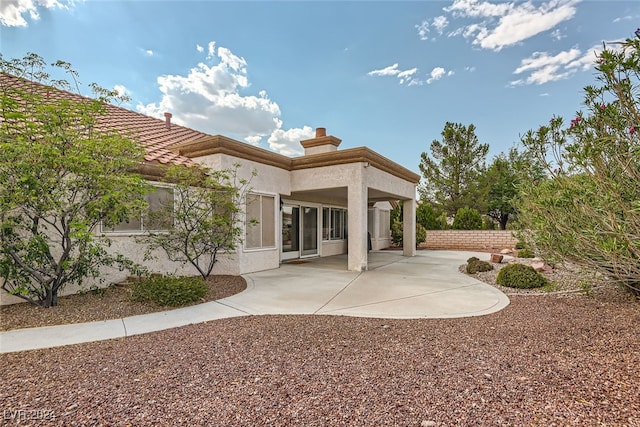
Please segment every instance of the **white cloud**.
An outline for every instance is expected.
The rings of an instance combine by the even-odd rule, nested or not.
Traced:
[[[114,84],[113,90],[118,93],[119,96],[130,96],[130,93],[128,89],[123,85],[116,84],[115,86]]]
[[[206,57],[207,59],[211,59],[215,57],[215,41],[211,41],[208,43],[207,52],[208,52]]]
[[[175,123],[196,129],[211,134],[221,134],[241,139],[255,145],[259,144],[263,137],[268,136],[270,145],[274,150],[287,154],[296,152],[293,142],[286,139],[295,137],[297,130],[293,129],[286,131],[282,129],[281,112],[278,104],[268,98],[266,91],[260,90],[257,95],[244,95],[239,92],[250,87],[247,77],[247,63],[245,59],[234,54],[229,49],[216,46],[214,41],[208,44],[206,56],[212,60],[207,63],[200,63],[190,69],[187,75],[162,75],[157,78],[158,86],[163,96],[159,102],[136,106],[139,112],[162,119],[164,112],[171,112]],[[304,127],[302,135],[310,128]],[[294,144],[300,144],[298,139]]]
[[[439,16],[433,19],[433,21],[432,26],[437,30],[439,34],[443,34],[444,30],[448,25],[449,21],[448,20],[445,16]]]
[[[561,52],[553,56],[545,52],[535,52],[528,58],[522,60],[519,67],[514,70],[514,74],[519,74],[528,73],[527,77],[513,81],[509,85],[514,86],[536,84],[538,85],[554,81],[565,79],[581,70],[587,70],[591,68],[595,65],[597,59],[597,55],[603,48],[596,46],[584,53],[576,48]]]
[[[269,145],[272,150],[288,156],[294,156],[303,154],[303,151],[299,141],[314,138],[315,134],[314,130],[309,126],[305,126],[302,128],[293,128],[286,131],[279,129],[273,132],[268,139]]]
[[[451,76],[455,73],[452,70],[448,71],[441,67],[436,67],[430,72],[430,76],[425,83],[429,84],[442,78],[446,76]]]
[[[154,51],[150,49],[148,49],[144,51],[147,56],[152,56],[154,55]]]
[[[551,34],[551,36],[553,39],[558,41],[566,37],[561,31],[560,29],[555,29]]]
[[[430,31],[429,28],[429,22],[427,21],[423,21],[419,24],[414,26],[417,29],[420,40],[428,40],[428,35]]]
[[[196,44],[196,49],[197,51],[202,53],[203,51],[204,53],[204,47],[198,44]]]
[[[402,71],[398,70],[398,65],[400,64],[396,63],[383,69],[373,70],[367,73],[368,75],[373,76],[390,76],[397,75]]]
[[[415,77],[415,75],[418,71],[418,68],[413,68],[406,70],[401,70],[397,67],[400,65],[396,63],[392,65],[384,68],[383,69],[373,70],[367,73],[367,75],[372,76],[397,76],[400,85],[406,84],[407,86],[420,85],[424,83]]]
[[[431,23],[427,20],[422,21],[421,23],[414,26],[417,30],[420,40],[428,40],[430,32],[430,27],[432,27],[436,30],[438,34],[442,35],[445,29],[449,23],[448,19],[444,16],[438,16],[433,19]]]
[[[28,23],[24,15],[28,15],[30,20],[38,20],[40,17],[38,9],[43,8],[51,9],[56,8],[60,8],[67,9],[73,4],[73,0],[2,0],[0,3],[0,25],[10,27],[27,27]]]
[[[531,0],[524,2],[511,2],[493,3],[489,1],[475,0],[455,0],[451,6],[444,8],[445,12],[449,12],[455,17],[479,19],[479,22],[474,22],[451,34],[463,33],[464,37],[473,39],[472,43],[486,49],[498,51],[505,47],[516,44],[538,34],[552,29],[560,23],[573,18],[576,12],[576,5],[582,0],[550,0],[544,3],[538,3]]]

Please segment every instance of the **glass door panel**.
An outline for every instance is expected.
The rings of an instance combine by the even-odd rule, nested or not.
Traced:
[[[302,207],[303,212],[302,225],[302,245],[301,256],[310,256],[318,254],[318,208],[312,207]]]
[[[296,206],[282,206],[282,258],[287,259],[298,258],[300,255],[299,249],[300,224],[300,220],[299,216],[300,208]]]

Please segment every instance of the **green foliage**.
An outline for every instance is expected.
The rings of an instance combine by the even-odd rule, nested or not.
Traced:
[[[518,211],[517,207],[519,200],[518,186],[523,176],[520,171],[527,169],[527,179],[540,180],[544,175],[542,166],[529,151],[518,152],[517,147],[512,147],[506,156],[503,152],[495,158],[480,179],[483,192],[483,198],[486,198],[486,211],[488,216],[498,223],[501,230],[507,230],[507,223],[517,215]]]
[[[534,252],[532,250],[525,248],[517,251],[517,257],[522,258],[534,258],[535,256]]]
[[[489,148],[488,144],[480,144],[475,133],[475,126],[471,123],[468,127],[458,123],[447,122],[442,133],[442,141],[435,140],[430,144],[431,157],[425,151],[421,155],[420,170],[425,180],[419,189],[422,198],[441,206],[447,214],[453,215],[462,207],[471,206],[481,210],[479,192],[478,178],[483,172],[485,168],[485,160]]]
[[[392,223],[391,229],[391,233],[392,243],[397,246],[402,245],[403,243],[403,222],[397,220]],[[421,225],[416,223],[416,247],[420,244],[426,241],[426,236],[427,230]]]
[[[151,302],[161,306],[180,306],[192,303],[203,299],[207,293],[208,289],[207,283],[200,277],[183,277],[156,275],[151,276],[134,282],[132,289],[132,298],[134,301]]]
[[[503,286],[524,289],[542,287],[548,283],[546,278],[539,273],[531,266],[517,263],[511,263],[500,269],[496,277],[496,283]]]
[[[427,234],[427,230],[420,224],[416,224],[416,247],[417,247],[422,243],[426,241]]]
[[[256,173],[252,172],[249,178],[237,178],[240,165],[236,164],[233,169],[205,172],[197,167],[173,166],[168,168],[164,178],[174,183],[174,202],[165,204],[157,213],[155,220],[169,225],[168,232],[151,232],[138,240],[148,244],[147,258],[156,248],[162,248],[170,260],[193,265],[204,279],[209,277],[217,260],[217,256],[220,251],[233,251],[241,240],[243,229],[240,219],[250,180]],[[255,221],[249,218],[248,223]]]
[[[393,244],[397,246],[402,245],[403,239],[403,222],[399,220],[394,220],[391,226],[391,239]]]
[[[85,278],[98,278],[102,266],[116,266],[123,270],[135,268],[132,262],[120,255],[113,255],[107,252],[109,241],[96,235],[97,227],[116,223],[144,207],[143,195],[148,187],[145,181],[133,172],[143,160],[144,152],[139,144],[114,130],[101,128],[98,123],[109,107],[107,102],[121,100],[115,92],[92,86],[96,100],[75,95],[59,97],[59,87],[70,89],[71,85],[65,81],[50,81],[43,59],[33,53],[22,59],[5,60],[0,57],[0,118],[0,209],[0,276],[3,280],[2,289],[34,304],[46,307],[57,305],[58,291],[70,283],[81,284]],[[56,65],[71,76],[77,89],[76,74],[67,63],[59,61]]]
[[[472,208],[460,208],[456,214],[452,225],[452,229],[461,230],[479,230],[483,228],[483,221],[481,216],[479,212]]]
[[[515,249],[525,249],[525,247],[526,247],[524,242],[520,241],[518,241],[515,246]]]
[[[640,113],[637,89],[640,82],[640,38],[634,38],[605,48],[597,57],[597,85],[585,87],[584,111],[579,111],[566,127],[561,117],[553,117],[548,124],[527,132],[523,138],[523,143],[545,166],[548,176],[545,180],[523,180],[520,187],[521,195],[520,219],[525,231],[521,236],[539,250],[543,258],[553,260],[566,259],[580,265],[587,266],[618,281],[632,291],[640,292],[640,169]]]
[[[475,274],[478,272],[484,272],[493,270],[493,266],[489,262],[480,260],[476,257],[472,257],[467,260],[466,272],[469,274]]]
[[[430,204],[426,202],[422,202],[417,205],[416,212],[416,222],[421,225],[427,230],[439,230],[447,228],[446,217],[442,213],[437,210]]]

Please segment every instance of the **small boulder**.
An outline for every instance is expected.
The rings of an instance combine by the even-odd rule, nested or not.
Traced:
[[[492,253],[490,258],[490,262],[495,263],[501,263],[504,257],[503,255],[499,254]]]
[[[505,248],[500,251],[500,254],[511,254],[513,251],[511,249]]]
[[[535,269],[535,271],[544,273],[548,273],[552,271],[552,267],[548,265],[544,262],[536,262],[530,265]]]

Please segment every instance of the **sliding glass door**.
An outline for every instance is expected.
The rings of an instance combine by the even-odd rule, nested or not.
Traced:
[[[286,204],[282,208],[282,260],[287,260],[318,255],[318,229],[318,208],[309,206]]]

